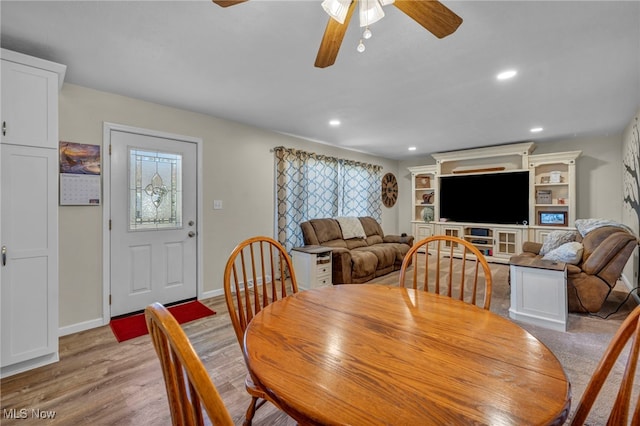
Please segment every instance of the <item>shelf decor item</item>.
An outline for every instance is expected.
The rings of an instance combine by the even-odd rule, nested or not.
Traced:
[[[567,226],[567,211],[540,211],[538,215],[538,225],[543,226]]]
[[[536,193],[536,203],[539,204],[551,204],[552,202],[552,194],[551,190],[537,190]]]
[[[429,206],[424,208],[423,207],[421,215],[424,222],[432,222],[434,219],[434,208],[431,206]]]
[[[560,171],[551,171],[550,174],[549,179],[549,183],[560,183],[562,182],[562,178],[561,173]]]
[[[386,173],[382,179],[381,185],[382,193],[382,201],[385,206],[389,208],[394,206],[397,200],[398,194],[398,184],[395,175],[391,173]]]
[[[423,194],[422,199],[423,199],[422,202],[424,204],[432,204],[433,202],[434,195],[431,191],[431,193],[427,193]]]

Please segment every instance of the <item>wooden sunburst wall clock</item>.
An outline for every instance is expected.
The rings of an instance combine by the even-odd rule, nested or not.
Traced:
[[[381,190],[382,188],[382,201],[385,206],[389,208],[394,206],[397,200],[398,194],[398,184],[395,176],[391,173],[388,173],[383,176],[382,181]]]

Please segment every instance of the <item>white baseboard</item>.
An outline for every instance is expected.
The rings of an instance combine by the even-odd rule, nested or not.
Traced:
[[[620,279],[627,288],[629,292],[630,291],[636,287],[636,284],[632,283],[624,274],[620,277]],[[636,301],[636,302],[640,304],[640,296],[636,290],[632,295]]]
[[[198,300],[201,300],[219,296],[224,294],[224,289],[217,289],[211,291],[203,292],[203,293],[199,295]]]
[[[62,327],[59,328],[59,336],[63,336],[103,326],[109,323],[108,318],[106,321],[101,318],[97,318],[95,319],[86,321]],[[224,289],[217,289],[211,291],[205,292],[198,296],[198,300],[210,298],[222,295],[224,295]]]
[[[95,319],[62,327],[59,328],[59,336],[63,336],[95,328],[108,324],[104,322],[102,318]]]

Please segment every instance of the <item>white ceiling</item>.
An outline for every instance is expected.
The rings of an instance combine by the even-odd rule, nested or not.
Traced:
[[[457,32],[439,40],[393,6],[385,7],[386,17],[371,27],[374,34],[363,55],[355,51],[361,32],[354,14],[335,65],[324,69],[314,68],[314,61],[328,18],[317,0],[280,1],[254,0],[224,9],[207,0],[191,1],[1,1],[1,47],[68,65],[66,82],[216,116],[304,138],[393,159],[406,159],[434,152],[529,140],[538,141],[620,134],[640,106],[640,1],[442,1],[464,20]],[[517,78],[498,83],[494,75],[507,68],[518,69]],[[336,117],[343,122],[339,128],[331,128],[327,122]],[[528,130],[538,125],[545,130],[533,136]]]

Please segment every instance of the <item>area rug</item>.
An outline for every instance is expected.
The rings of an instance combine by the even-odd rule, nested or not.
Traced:
[[[140,313],[112,320],[111,319],[110,326],[118,342],[129,340],[143,335],[148,334],[144,313]],[[180,324],[213,315],[217,313],[198,301],[192,301],[181,304],[168,307],[168,309]]]

